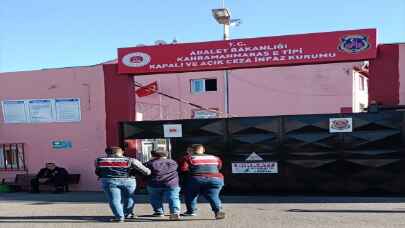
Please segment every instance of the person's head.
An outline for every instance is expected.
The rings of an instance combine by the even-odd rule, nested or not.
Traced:
[[[120,147],[112,146],[114,147],[110,147],[106,148],[105,153],[106,151],[106,154],[110,155],[114,155],[123,156],[124,152]]]
[[[54,170],[56,168],[56,164],[52,162],[47,162],[46,164],[46,168],[50,170]]]
[[[194,144],[193,146],[192,144],[193,153],[196,154],[203,154],[205,153],[205,149],[203,145],[201,144]]]
[[[186,150],[186,155],[189,155],[193,153],[193,149],[192,146],[188,146]]]
[[[168,156],[168,152],[166,150],[162,149],[158,148],[160,149],[154,150],[152,150],[151,153],[152,157],[157,158],[167,158]]]

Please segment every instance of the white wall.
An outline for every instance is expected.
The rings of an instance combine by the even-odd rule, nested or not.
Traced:
[[[356,71],[353,71],[353,102],[352,111],[355,112],[362,112],[364,108],[368,107],[368,78],[360,73]]]

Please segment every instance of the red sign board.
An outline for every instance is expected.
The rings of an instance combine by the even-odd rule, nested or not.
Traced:
[[[166,73],[231,69],[239,68],[260,67],[302,64],[311,64],[372,59],[376,57],[376,29],[362,29],[356,30],[306,34],[229,40],[194,43],[172,44],[124,48],[118,48],[118,72],[121,74],[132,74],[136,75],[145,74]]]

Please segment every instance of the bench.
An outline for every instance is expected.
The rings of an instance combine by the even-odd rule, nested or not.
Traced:
[[[15,180],[14,183],[8,183],[6,184],[12,187],[17,191],[29,191],[31,187],[31,180],[37,175],[33,174],[16,174]],[[68,192],[69,190],[69,185],[76,184],[78,184],[80,180],[80,174],[69,174],[68,177],[67,185],[65,187],[65,191]],[[40,185],[40,188],[47,186],[48,185]]]

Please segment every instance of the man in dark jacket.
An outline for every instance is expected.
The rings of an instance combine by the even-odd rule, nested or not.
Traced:
[[[139,172],[145,175],[150,175],[150,170],[147,168],[138,160],[124,156],[123,150],[119,147],[111,147],[106,149],[107,156],[103,157],[97,158],[95,164],[96,167],[95,172],[100,179],[104,191],[108,199],[110,207],[113,213],[115,218],[110,221],[115,222],[124,222],[125,218],[134,218],[133,208],[134,210],[134,195],[136,187],[136,182],[135,177],[131,176],[131,169],[135,169]]]
[[[144,164],[151,170],[151,174],[148,178],[147,185],[150,201],[154,211],[154,216],[164,216],[163,203],[163,197],[167,198],[169,204],[170,214],[170,220],[180,220],[180,204],[179,191],[180,193],[178,170],[177,172],[178,166],[176,161],[167,158],[168,156],[168,152],[160,149],[156,151],[151,151],[152,158],[153,159]]]
[[[52,185],[56,188],[55,189],[54,193],[61,193],[65,191],[65,186],[67,185],[68,177],[68,173],[65,169],[61,167],[57,167],[54,162],[48,162],[47,164],[46,162],[46,167],[41,169],[34,179],[31,180],[31,192],[34,193],[39,193],[39,185]]]

